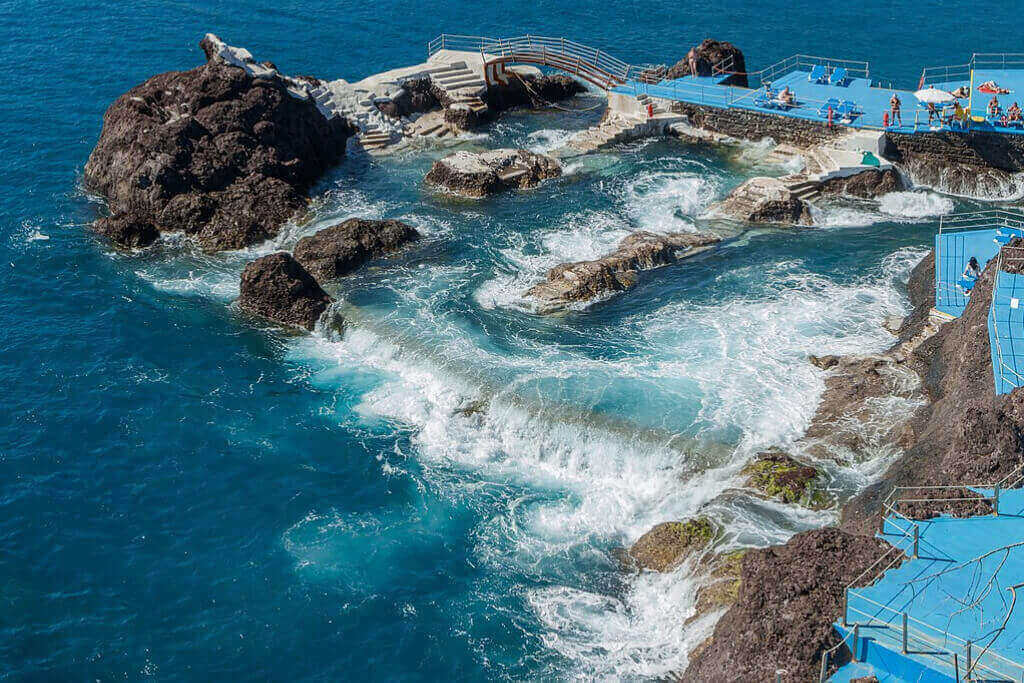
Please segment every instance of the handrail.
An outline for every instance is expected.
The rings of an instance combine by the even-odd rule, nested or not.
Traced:
[[[995,349],[995,356],[998,364],[999,378],[1016,387],[1024,386],[1024,376],[1019,373],[1005,362],[999,331],[999,321],[996,312],[997,293],[999,289],[999,284],[1003,269],[1004,257],[1004,250],[1011,251],[1024,251],[1021,247],[1011,247],[1003,246],[997,257],[996,272],[993,284],[993,291],[989,311],[989,316],[991,320],[994,334],[992,339]],[[1004,371],[1008,371],[1016,380],[1006,376]]]

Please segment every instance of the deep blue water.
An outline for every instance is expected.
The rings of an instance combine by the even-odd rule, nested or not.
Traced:
[[[291,337],[241,316],[232,306],[240,267],[254,252],[207,258],[178,243],[134,255],[116,254],[84,228],[102,207],[79,191],[77,177],[99,133],[103,111],[120,93],[155,73],[199,64],[198,40],[208,29],[291,72],[350,79],[423,59],[426,42],[440,32],[566,35],[634,62],[672,61],[708,34],[737,42],[754,69],[797,52],[872,60],[874,73],[913,86],[922,65],[962,63],[971,51],[1014,50],[1015,5],[950,2],[885,3],[737,1],[708,4],[524,2],[492,3],[102,2],[0,3],[3,219],[0,230],[0,676],[3,680],[366,679],[654,677],[679,668],[709,622],[683,628],[695,585],[685,569],[665,577],[622,574],[615,553],[655,523],[705,509],[729,528],[724,545],[769,543],[832,517],[775,507],[729,491],[731,475],[758,447],[795,440],[812,411],[822,380],[802,359],[807,353],[869,351],[886,345],[880,318],[904,309],[898,285],[953,201],[922,190],[884,204],[828,206],[825,229],[751,232],[685,266],[647,273],[636,290],[582,312],[542,319],[520,309],[516,295],[559,259],[599,254],[629,230],[692,227],[703,207],[757,169],[757,147],[738,153],[657,141],[603,154],[533,192],[473,204],[451,203],[422,190],[420,179],[439,149],[376,162],[355,154],[325,180],[314,226],[349,215],[402,216],[430,235],[422,246],[345,284],[351,327],[344,340]],[[512,114],[470,145],[543,144],[595,120],[593,114]],[[839,488],[852,492],[874,472],[871,461],[834,468]],[[307,226],[287,233],[277,245],[288,247]]]

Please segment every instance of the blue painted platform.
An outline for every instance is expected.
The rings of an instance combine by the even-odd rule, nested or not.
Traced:
[[[937,256],[936,267],[936,309],[950,316],[959,317],[963,312],[968,300],[966,285],[961,279],[969,259],[974,256],[983,270],[989,260],[998,254],[1000,246],[996,240],[998,229],[981,229],[983,230],[950,231],[937,234],[935,238],[935,247]]]
[[[833,124],[854,128],[883,129],[884,114],[890,110],[890,98],[895,93],[900,97],[902,120],[899,125],[892,121],[886,130],[908,134],[951,129],[949,125],[936,122],[929,124],[925,107],[918,102],[912,91],[877,87],[868,78],[849,78],[842,84],[811,82],[809,70],[797,69],[774,78],[771,85],[776,92],[788,86],[796,97],[796,105],[785,109],[757,103],[760,88],[742,88],[723,84],[729,76],[699,77],[688,76],[653,84],[631,81],[614,88],[613,92],[634,96],[645,93],[653,97],[713,107],[742,109],[784,117],[822,122],[827,119],[821,112],[830,99],[852,102],[857,106],[858,114],[846,120],[834,117]],[[979,69],[974,72],[974,96],[970,101],[964,100],[972,115],[985,117],[987,104],[993,95],[977,92],[977,86],[989,79],[1011,90],[1010,94],[996,96],[1004,110],[1014,102],[1024,105],[1024,69]],[[969,129],[1009,134],[1024,134],[1024,125],[1002,125],[999,121],[972,121]],[[963,85],[970,88],[970,79],[928,83],[938,88],[951,91]]]
[[[1001,491],[998,514],[961,519],[944,516],[919,522],[919,557],[912,558],[911,522],[901,517],[887,517],[879,537],[905,554],[907,558],[868,586],[849,589],[845,628],[840,622],[835,625],[841,637],[849,635],[854,623],[860,623],[857,655],[863,665],[843,667],[831,680],[846,681],[857,671],[870,668],[880,681],[953,681],[955,653],[962,677],[967,667],[967,642],[971,641],[971,657],[978,664],[974,671],[976,680],[1024,680],[1024,588],[1020,588],[1021,600],[1015,604],[1009,586],[1024,583],[1024,546],[1007,549],[1003,547],[1024,541],[1024,490]],[[902,653],[902,614],[908,615],[908,653]]]
[[[1020,386],[1024,386],[1024,276],[1003,272],[999,272],[995,285],[992,305],[989,312],[988,325],[995,390],[996,394],[1005,394]]]

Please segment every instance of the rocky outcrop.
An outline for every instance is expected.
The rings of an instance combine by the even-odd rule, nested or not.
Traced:
[[[621,241],[616,251],[597,260],[561,264],[548,271],[546,280],[529,289],[524,296],[537,302],[539,312],[550,312],[574,303],[585,302],[633,287],[637,280],[637,272],[670,264],[704,250],[710,245],[720,241],[718,237],[691,233],[675,233],[664,235],[641,231],[629,235]]]
[[[715,526],[705,516],[686,521],[667,522],[657,525],[638,539],[628,551],[629,556],[639,569],[661,572],[668,571],[677,566],[693,553],[706,549],[717,534]]]
[[[726,217],[745,222],[811,225],[812,219],[808,205],[792,193],[783,182],[775,178],[757,177],[746,181],[730,193],[725,199],[711,207],[708,211],[709,215]]]
[[[243,247],[274,236],[281,225],[306,205],[308,188],[342,157],[352,129],[341,117],[328,120],[304,94],[301,82],[280,76],[275,70],[263,67],[259,77],[224,59],[219,41],[210,35],[201,43],[210,61],[190,71],[164,73],[150,79],[121,96],[106,110],[102,134],[83,171],[85,186],[106,197],[113,217],[96,228],[127,246],[138,246],[154,238],[153,232],[185,232],[210,251]]]
[[[737,599],[717,623],[709,643],[697,649],[682,680],[717,682],[774,680],[777,669],[786,669],[786,681],[816,681],[822,652],[838,642],[831,624],[841,611],[843,588],[876,561],[886,546],[872,537],[853,535],[832,527],[797,534],[786,545],[748,551],[743,558]]]
[[[819,187],[819,193],[826,195],[842,195],[861,198],[875,198],[888,193],[908,189],[899,173],[893,168],[886,169],[869,169],[849,176],[832,178],[824,181]]]
[[[491,85],[482,97],[491,111],[498,112],[517,107],[541,108],[551,103],[566,100],[587,90],[583,85],[569,76],[558,74],[540,76],[529,74],[509,74],[507,85]]]
[[[843,528],[861,532],[870,529],[885,497],[896,486],[914,486],[995,483],[1024,463],[1024,393],[1020,389],[1001,397],[995,394],[987,323],[996,263],[994,258],[987,266],[973,289],[964,313],[956,320],[943,324],[936,333],[913,349],[911,361],[918,366],[930,401],[910,423],[904,439],[905,453],[888,471],[881,480],[865,489],[843,509]],[[978,510],[977,501],[951,504],[945,511],[960,514]]]
[[[741,50],[729,42],[706,39],[698,45],[690,49],[685,57],[670,68],[665,77],[671,79],[680,78],[688,75],[711,76],[714,68],[728,58],[732,58],[728,70],[732,74],[727,83],[741,87],[748,87],[748,81],[744,56]]]
[[[916,185],[933,188],[941,192],[988,200],[1013,199],[1019,197],[1024,190],[1024,179],[1019,174],[996,168],[926,157],[912,157],[903,161],[899,166],[912,180]]]
[[[443,91],[439,89],[429,77],[420,77],[406,80],[402,82],[400,91],[390,98],[380,99],[374,103],[382,113],[393,118],[404,118],[442,108]]]
[[[908,174],[915,184],[930,186],[945,192],[990,199],[1004,199],[1017,195],[1024,186],[1016,176],[1024,171],[1024,141],[1021,136],[969,130],[965,132],[957,131],[939,131],[905,134],[887,131],[885,156],[893,161]]]
[[[508,189],[534,187],[543,180],[560,176],[563,171],[558,161],[550,157],[521,149],[498,149],[479,153],[461,151],[435,162],[424,180],[429,184],[442,187],[454,193],[470,197],[482,197]]]
[[[774,498],[786,503],[799,504],[811,507],[822,507],[827,501],[823,492],[817,484],[821,473],[815,468],[801,463],[787,453],[774,449],[758,454],[753,461],[743,469],[742,474],[746,476],[748,484],[767,497]]]
[[[93,229],[119,247],[129,249],[135,249],[145,247],[156,241],[159,237],[159,232],[155,225],[143,217],[125,213],[98,219],[93,223]]]
[[[238,305],[243,310],[284,325],[311,330],[332,300],[310,274],[293,258],[287,252],[279,252],[262,257],[247,264],[242,273]]]
[[[353,218],[334,226],[326,228],[299,240],[294,249],[294,258],[310,273],[320,281],[329,281],[349,274],[368,261],[395,252],[407,244],[419,239],[420,235],[414,228],[398,220],[372,220]]]

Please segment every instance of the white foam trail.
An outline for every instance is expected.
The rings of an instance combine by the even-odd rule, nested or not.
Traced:
[[[666,171],[657,171],[644,174],[624,184],[623,196],[624,208],[638,228],[659,233],[694,231],[693,217],[701,213],[715,198],[720,189],[715,177],[695,174],[691,171],[678,172]]]
[[[956,207],[950,198],[928,191],[901,191],[887,194],[878,199],[877,206],[870,202],[855,200],[840,200],[836,202],[812,204],[812,213],[816,225],[828,227],[841,227],[864,226],[882,222],[913,223],[952,213]]]
[[[542,129],[528,134],[526,140],[526,148],[533,152],[544,153],[563,147],[577,131],[558,129]]]

